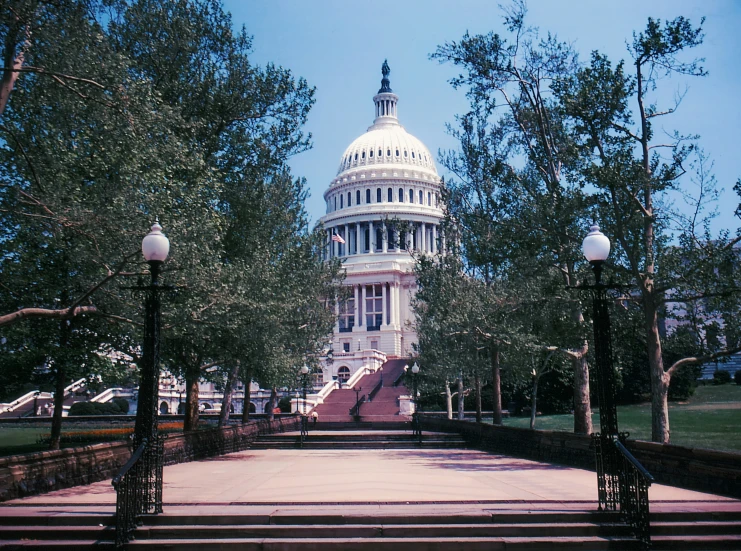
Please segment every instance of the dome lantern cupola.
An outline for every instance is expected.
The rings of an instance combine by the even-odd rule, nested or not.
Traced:
[[[373,100],[375,104],[375,116],[374,125],[385,123],[394,123],[398,124],[397,109],[398,96],[395,95],[390,87],[390,81],[388,77],[390,73],[390,69],[386,59],[382,66],[382,76],[381,87]]]

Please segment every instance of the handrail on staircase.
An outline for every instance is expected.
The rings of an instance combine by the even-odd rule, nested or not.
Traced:
[[[383,386],[383,380],[381,379],[370,392],[368,395],[368,402],[371,402],[375,396],[380,390]]]
[[[394,387],[398,387],[404,379],[406,373],[405,371],[401,371],[400,373],[394,381],[392,386]]]
[[[138,486],[139,470],[142,464],[141,459],[148,443],[148,439],[143,439],[142,442],[116,476],[111,481],[117,495],[115,520],[116,542],[117,548],[121,548],[131,539],[131,535],[136,527],[140,516],[144,510],[144,506],[141,502],[143,495]]]
[[[366,395],[363,395],[349,411],[349,415],[354,417],[355,416],[359,415],[360,405],[366,401]]]
[[[635,536],[642,544],[644,549],[649,549],[651,544],[650,533],[648,488],[654,481],[653,477],[645,468],[630,452],[618,438],[614,442],[618,455],[618,463],[620,491],[620,509],[627,522],[633,530]]]

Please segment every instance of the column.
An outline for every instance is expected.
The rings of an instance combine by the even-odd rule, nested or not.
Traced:
[[[390,285],[391,301],[390,300],[391,308],[391,325],[398,325],[397,317],[398,318],[397,310],[398,298],[398,287],[397,289],[398,282],[393,281]]]
[[[356,227],[355,250],[355,254],[360,254],[362,249],[361,232],[361,227],[360,223],[356,223]]]
[[[364,326],[364,321],[365,299],[365,284],[360,284],[359,294],[360,301],[359,308],[359,315],[360,317],[358,325],[361,327]]]
[[[359,285],[353,285],[353,292],[355,304],[354,303],[354,308],[355,324],[356,326],[360,325],[360,320],[359,315],[360,309],[359,298],[360,300],[359,291]]]
[[[388,247],[387,228],[384,221],[383,223],[382,221],[382,250],[383,254],[388,252]]]
[[[386,285],[385,283],[381,285],[382,289],[382,320],[381,325],[387,325],[386,322],[386,313],[387,309],[386,304]]]
[[[344,256],[349,256],[350,254],[350,244],[349,229],[349,225],[345,223],[344,228],[344,238],[346,242],[344,246],[344,252],[345,252]]]
[[[423,223],[421,223],[420,238],[421,236],[420,248],[423,253],[427,253],[426,244],[426,225],[423,221]]]
[[[436,253],[437,251],[437,225],[432,225],[432,241],[431,245],[432,253]]]
[[[369,254],[374,254],[375,244],[375,239],[373,222],[371,220],[369,223]]]

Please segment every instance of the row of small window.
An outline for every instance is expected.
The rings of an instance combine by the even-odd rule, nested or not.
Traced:
[[[339,209],[345,208],[345,194],[334,195],[334,210],[338,210],[338,197],[339,199]],[[405,192],[403,188],[398,188],[398,202],[402,203],[405,202]],[[408,189],[408,203],[415,203],[415,191],[412,189]],[[423,191],[419,189],[417,197],[417,204],[425,204],[424,199],[425,199]],[[394,202],[394,193],[393,188],[388,188],[387,193],[387,202]],[[433,197],[433,193],[427,192],[427,206],[433,206],[433,198],[436,202],[437,197]],[[365,204],[371,203],[372,194],[370,189],[366,189],[365,196]],[[352,192],[347,192],[346,197],[346,203],[347,207],[352,207]],[[382,202],[382,189],[377,187],[376,194],[376,203]],[[361,191],[356,189],[355,204],[357,205],[361,204]]]
[[[359,153],[357,151],[354,155],[350,154],[342,160],[345,167],[349,167],[353,161],[359,161],[359,155],[361,160],[366,159],[366,152],[365,150]],[[411,159],[418,160],[421,162],[424,158],[424,163],[428,162],[426,154],[418,153],[420,152],[411,151]],[[377,155],[378,159],[383,157],[383,150],[379,147]],[[368,150],[368,158],[374,158],[374,150]],[[392,150],[387,147],[386,154],[387,157],[392,157]],[[400,158],[400,151],[397,147],[395,150],[395,157]],[[403,154],[404,158],[408,158],[410,153],[406,150],[403,150]]]

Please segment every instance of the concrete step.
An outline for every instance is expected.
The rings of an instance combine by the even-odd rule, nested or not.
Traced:
[[[522,551],[551,549],[560,550],[589,549],[593,550],[638,549],[635,541],[628,538],[610,537],[517,538],[456,536],[451,538],[434,537],[416,538],[411,540],[407,538],[298,538],[294,539],[268,538],[202,539],[183,540],[175,542],[171,540],[134,540],[129,545],[129,549],[165,549],[181,551],[201,551],[205,549],[261,551],[291,551],[295,550],[308,551],[330,550],[353,551],[408,551],[412,548],[416,551],[459,551],[464,548],[468,551],[516,550]]]
[[[651,532],[652,536],[665,535],[677,536],[682,535],[702,535],[725,534],[734,534],[741,535],[741,521],[697,521],[691,522],[681,521],[667,522],[651,522]]]
[[[169,539],[212,538],[216,539],[269,537],[276,538],[359,538],[382,537],[408,538],[469,536],[474,537],[539,537],[630,536],[629,529],[623,524],[565,523],[550,524],[545,523],[487,524],[478,523],[474,524],[353,524],[341,525],[335,524],[289,525],[197,525],[145,526],[138,529],[135,534],[136,539]]]
[[[425,440],[420,444],[416,441],[384,441],[350,442],[314,441],[308,438],[303,445],[303,449],[413,449],[417,448],[438,449],[457,449],[465,447],[465,441],[445,441]],[[300,445],[300,441],[298,438],[294,441],[278,442],[262,442],[258,441],[252,444],[251,449],[294,449]]]
[[[652,546],[652,550],[668,550],[691,551],[721,550],[728,551],[741,549],[741,535],[697,535],[693,536],[683,535],[662,535],[651,538]]]

